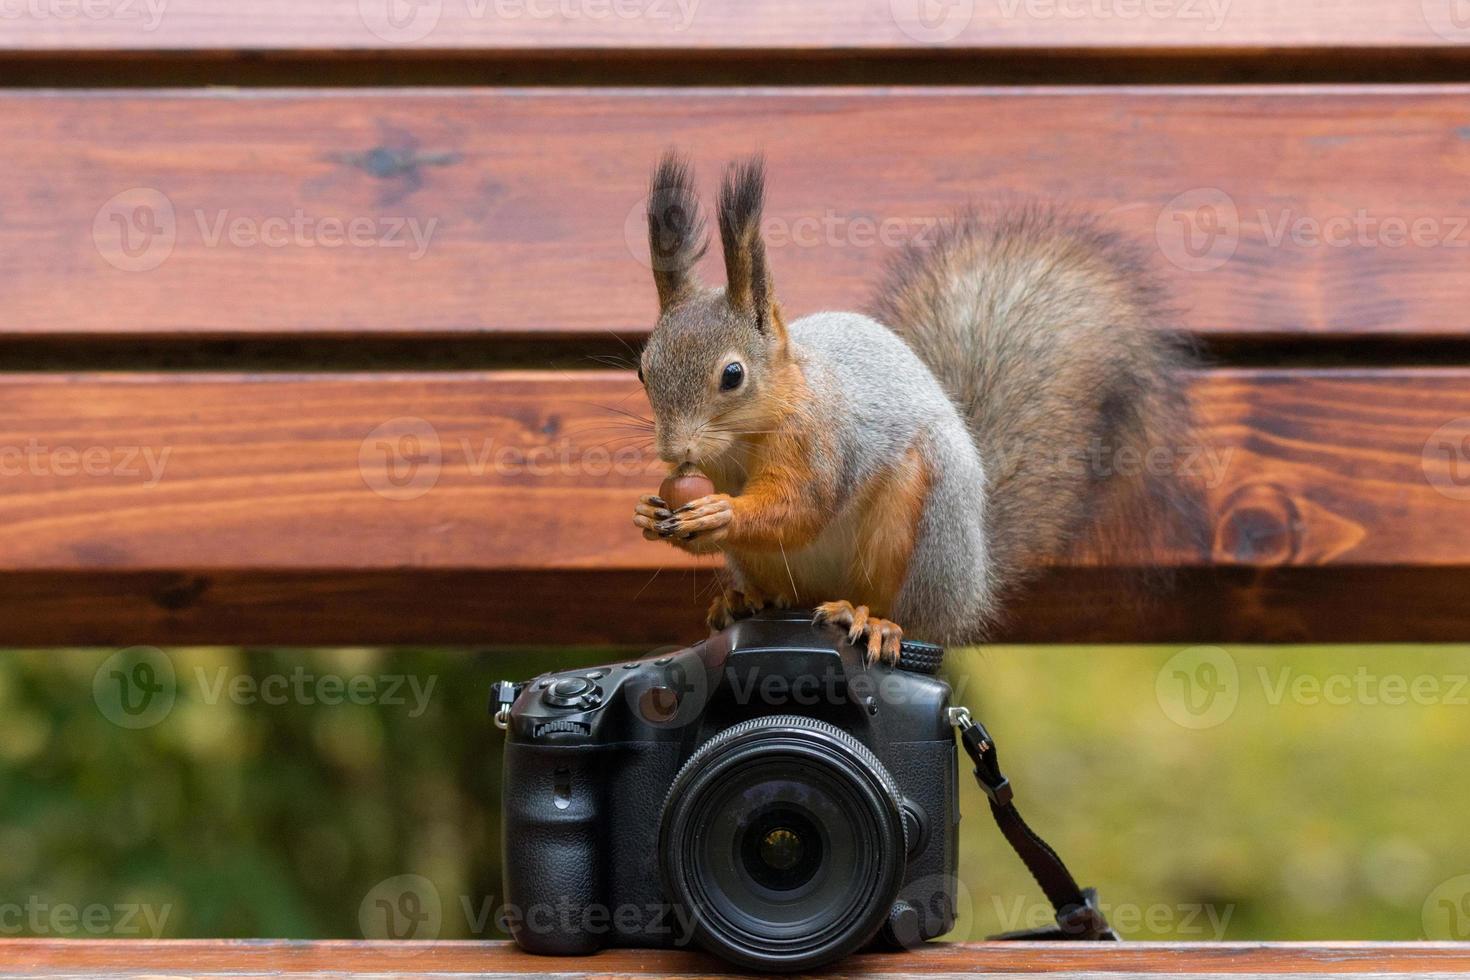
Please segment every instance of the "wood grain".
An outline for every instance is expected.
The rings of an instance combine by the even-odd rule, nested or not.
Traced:
[[[1319,50],[1446,47],[1466,41],[1446,0],[1329,0],[1310,4],[1255,0],[1181,0],[1148,4],[1109,0],[1018,0],[1014,3],[954,3],[928,8],[926,22],[914,0],[553,0],[438,0],[399,8],[397,19],[389,20],[387,0],[318,0],[309,4],[280,0],[170,0],[156,16],[157,0],[115,0],[88,17],[75,12],[78,5],[38,5],[46,14],[30,14],[31,5],[13,4],[0,47],[22,51],[472,51],[490,54],[531,50],[578,51],[611,49],[810,52],[924,49],[929,46],[971,51],[1002,51],[1053,48],[1144,50],[1252,49]]]
[[[208,638],[216,642],[645,642],[685,638],[698,623],[711,564],[641,540],[631,525],[631,502],[658,483],[660,471],[604,406],[644,410],[635,381],[622,373],[479,372],[447,375],[297,376],[144,375],[0,376],[0,527],[0,643],[124,643]],[[1203,424],[1199,455],[1176,460],[1207,483],[1214,532],[1207,553],[1163,556],[1189,586],[1164,615],[1118,603],[1106,570],[1085,559],[1058,572],[1020,609],[1011,638],[1071,635],[1071,639],[1311,639],[1335,628],[1361,640],[1470,638],[1470,613],[1457,598],[1470,578],[1470,369],[1410,370],[1236,370],[1202,374],[1195,386]]]
[[[655,312],[640,215],[649,164],[670,142],[693,150],[709,190],[726,158],[764,146],[770,158],[771,188],[766,226],[778,288],[791,313],[862,306],[892,246],[932,234],[932,225],[969,199],[1044,197],[1094,209],[1140,242],[1182,309],[1186,327],[1214,338],[1312,340],[1463,338],[1470,328],[1462,287],[1470,270],[1470,213],[1462,189],[1470,164],[1469,86],[1383,88],[816,90],[510,90],[358,92],[3,93],[0,97],[0,141],[8,155],[0,192],[0,338],[47,337],[71,346],[99,337],[477,337],[492,334],[546,339],[644,333]]]
[[[552,959],[530,956],[505,943],[481,942],[395,943],[371,942],[0,940],[0,963],[27,976],[52,977],[83,973],[96,979],[164,974],[195,977],[338,976],[350,973],[414,977],[543,975],[611,978],[662,975],[688,977],[744,976],[703,955],[663,951],[608,951],[588,958]],[[1470,970],[1470,946],[1452,943],[1094,944],[1040,943],[934,944],[910,953],[857,955],[821,975],[829,977],[886,977],[1045,974],[1204,977],[1235,975],[1270,976],[1445,976]]]

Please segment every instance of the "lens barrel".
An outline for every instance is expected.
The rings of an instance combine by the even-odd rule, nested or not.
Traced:
[[[659,840],[659,858],[666,894],[681,915],[691,916],[697,940],[708,950],[739,965],[767,971],[807,970],[831,963],[866,945],[884,924],[904,876],[907,845],[902,796],[890,774],[866,746],[835,726],[803,716],[777,716],[750,720],[726,729],[699,748],[675,776],[664,805]]]

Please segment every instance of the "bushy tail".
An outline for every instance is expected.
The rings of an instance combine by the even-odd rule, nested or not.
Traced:
[[[877,297],[875,315],[905,338],[946,387],[967,421],[987,472],[987,519],[993,576],[1003,595],[1047,564],[1083,545],[1112,559],[1197,540],[1201,524],[1198,490],[1186,471],[1192,428],[1184,372],[1192,360],[1191,347],[1169,325],[1171,319],[1137,249],[1090,218],[1035,205],[964,214],[941,229],[935,242],[912,246],[895,261]]]

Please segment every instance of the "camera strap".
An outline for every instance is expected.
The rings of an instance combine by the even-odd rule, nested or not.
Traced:
[[[988,938],[1001,941],[1118,941],[1119,937],[1107,922],[1099,906],[1095,889],[1080,887],[1059,855],[1025,823],[1014,804],[1011,784],[1000,770],[995,743],[983,725],[973,719],[965,707],[950,708],[949,719],[959,733],[961,744],[975,765],[974,776],[989,800],[992,815],[1003,835],[1026,866],[1054,909],[1057,926],[1006,933]]]

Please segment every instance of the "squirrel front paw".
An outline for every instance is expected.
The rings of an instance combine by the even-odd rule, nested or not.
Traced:
[[[868,606],[855,606],[850,602],[842,600],[825,603],[817,607],[814,622],[820,624],[826,622],[848,629],[848,641],[855,646],[866,645],[866,659],[869,666],[880,660],[886,664],[895,665],[900,661],[903,631],[897,624],[881,618],[870,616]]]
[[[656,517],[647,524],[643,523],[645,505],[641,504],[635,522],[645,529],[645,537],[652,531],[654,536],[690,553],[702,554],[720,551],[734,517],[734,510],[731,498],[724,494],[714,494],[693,501],[671,512],[665,511],[661,517]],[[648,505],[655,512],[662,501],[656,499]]]
[[[660,540],[661,536],[657,529],[658,523],[671,517],[672,512],[664,499],[655,495],[643,495],[635,507],[634,524],[642,529],[643,537],[647,540]]]

